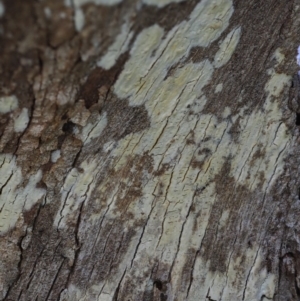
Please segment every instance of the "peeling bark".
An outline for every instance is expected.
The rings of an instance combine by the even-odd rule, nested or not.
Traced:
[[[234,0],[114,0],[16,1],[0,0],[0,215],[0,300],[120,301],[243,300],[273,301],[299,300],[300,296],[300,229],[298,218],[300,212],[299,181],[300,151],[298,112],[294,108],[297,101],[292,79],[297,72],[296,56],[300,40],[299,0],[238,1]]]

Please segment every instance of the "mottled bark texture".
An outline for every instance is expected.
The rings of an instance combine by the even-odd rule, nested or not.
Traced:
[[[300,40],[300,0],[131,0],[0,0],[0,300],[123,301],[190,300],[247,301],[285,301],[300,300],[300,199],[299,192],[300,146],[299,117],[289,106],[292,78],[297,71],[296,53]]]

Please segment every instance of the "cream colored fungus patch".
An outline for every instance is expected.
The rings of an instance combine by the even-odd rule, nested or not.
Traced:
[[[137,38],[130,52],[131,56],[119,78],[115,86],[115,93],[120,97],[125,98],[129,97],[131,106],[146,103],[148,99],[155,101],[153,95],[156,91],[158,87],[168,89],[172,91],[169,86],[164,84],[164,79],[167,74],[168,70],[180,60],[188,55],[192,47],[199,46],[206,47],[212,42],[217,39],[229,24],[229,20],[233,12],[233,7],[231,1],[210,1],[206,0],[199,3],[191,14],[189,20],[181,23],[173,28],[163,40],[164,31],[158,24],[144,30]],[[186,80],[179,85],[181,89],[185,86]],[[199,73],[199,76],[207,76]]]
[[[237,46],[243,29],[239,27],[230,32],[222,41],[213,61],[206,59],[198,63],[188,63],[178,68],[171,74],[167,75],[170,68],[187,57],[192,47],[206,47],[220,37],[229,24],[233,11],[232,0],[211,1],[205,0],[199,3],[191,14],[188,20],[182,22],[167,33],[157,24],[145,29],[138,35],[130,52],[131,57],[127,62],[114,87],[114,92],[121,99],[128,99],[131,106],[144,105],[150,118],[151,126],[143,131],[129,135],[117,142],[108,142],[104,147],[103,151],[110,151],[115,163],[114,168],[116,173],[127,165],[129,156],[146,154],[152,156],[155,172],[165,167],[164,171],[157,176],[145,175],[143,182],[142,195],[138,202],[132,202],[127,211],[132,213],[137,219],[141,216],[148,216],[147,223],[139,232],[132,242],[119,267],[119,273],[93,287],[93,291],[80,292],[77,288],[72,287],[72,291],[63,293],[71,298],[72,293],[83,296],[80,300],[89,300],[91,294],[98,290],[98,300],[111,300],[123,274],[136,277],[143,275],[143,271],[153,268],[153,258],[157,258],[161,264],[172,268],[170,290],[175,289],[177,300],[204,300],[209,290],[212,299],[233,300],[233,291],[239,299],[245,288],[245,300],[253,300],[255,294],[264,294],[271,297],[274,291],[274,276],[263,271],[256,272],[254,265],[260,257],[257,245],[252,251],[245,251],[246,257],[242,268],[237,276],[237,267],[241,265],[241,258],[227,259],[228,274],[209,272],[209,263],[200,257],[196,261],[192,274],[194,279],[189,292],[180,289],[182,281],[181,275],[189,249],[198,249],[205,234],[213,204],[217,196],[214,179],[229,158],[231,166],[230,175],[240,184],[246,185],[251,190],[256,189],[262,180],[262,188],[266,193],[281,172],[291,136],[282,120],[282,115],[277,98],[291,79],[287,75],[275,73],[275,69],[268,70],[269,79],[265,86],[266,96],[263,107],[249,115],[245,114],[247,106],[236,115],[232,114],[229,107],[221,107],[223,120],[217,120],[216,116],[202,113],[203,108],[208,100],[202,89],[210,82],[216,68],[224,66],[229,61]],[[67,179],[63,191],[63,196],[70,192],[55,223],[63,228],[68,216],[72,217],[73,208],[77,208],[84,198],[88,201],[93,180],[101,170],[101,162],[89,160],[82,163],[83,175],[74,169]],[[106,218],[111,219],[118,217],[115,205],[118,186],[107,196]],[[230,132],[231,125],[241,117],[240,129],[242,134],[237,141],[232,139]],[[284,57],[280,50],[276,50],[274,57],[279,65],[284,63]],[[230,212],[224,211],[218,227],[225,227]],[[97,187],[98,193],[107,195],[106,185],[108,178]],[[249,270],[255,286],[253,292],[246,284]],[[133,293],[136,297],[143,292],[144,288],[141,284]],[[131,187],[131,179],[122,179],[122,186]],[[240,285],[233,288],[231,279],[239,278]],[[98,220],[103,217],[103,212],[95,214],[91,221]],[[123,229],[134,226],[135,219],[130,219]],[[265,154],[258,160],[255,156],[257,151]],[[217,93],[223,89],[220,85],[216,89]],[[242,97],[236,101],[243,102]],[[263,174],[263,179],[257,176]]]
[[[42,172],[38,170],[37,174],[31,176],[26,186],[22,187],[23,178],[21,169],[16,164],[16,160],[15,156],[8,154],[0,154],[0,187],[1,191],[0,200],[0,235],[5,234],[6,232],[14,227],[18,219],[22,217],[22,213],[27,211],[44,196],[46,190],[36,187],[37,183],[42,179]]]
[[[107,70],[113,67],[120,55],[127,51],[129,43],[133,35],[133,32],[130,32],[130,30],[129,26],[126,22],[122,27],[122,29],[118,36],[116,38],[114,42],[109,48],[105,55],[101,58],[97,64],[97,66],[101,67]]]
[[[204,261],[200,256],[196,261],[193,275],[194,279],[192,288],[191,288],[188,300],[198,300],[197,296],[208,296],[214,300],[230,301],[235,300],[246,300],[250,301],[257,300],[262,300],[262,296],[264,296],[268,299],[272,300],[274,296],[276,283],[278,282],[274,274],[267,272],[266,267],[262,268],[264,257],[256,244],[253,248],[249,248],[245,249],[243,256],[239,256],[230,262],[226,275],[219,272],[211,272],[209,269],[210,262]]]
[[[143,0],[144,3],[148,5],[153,5],[158,7],[162,7],[167,5],[171,3],[177,3],[187,1],[185,0]]]
[[[26,128],[29,122],[28,108],[23,108],[18,117],[15,119],[14,124],[14,131],[17,132],[23,132]]]
[[[107,116],[106,112],[102,112],[97,118],[96,121],[92,123],[88,123],[84,126],[81,135],[78,137],[83,141],[84,145],[89,143],[92,139],[99,137],[102,133],[102,132],[105,128],[107,124]]]
[[[4,96],[0,97],[0,113],[4,113],[2,114],[8,113],[14,110],[18,107],[18,100],[16,96],[15,95],[12,95],[8,96]]]
[[[228,34],[224,40],[220,45],[220,49],[218,51],[215,56],[214,63],[214,67],[218,68],[226,64],[230,59],[235,50],[235,49],[238,44],[240,38],[241,32],[241,28],[239,27],[234,29]]]
[[[219,83],[221,84],[216,85],[215,92],[216,93],[220,93],[223,89],[223,83]]]
[[[101,171],[104,162],[99,163],[94,157],[93,159],[89,159],[81,163],[80,167],[80,171],[76,168],[71,169],[66,178],[63,186],[61,190],[61,203],[60,208],[55,218],[54,223],[54,227],[61,229],[65,228],[68,221],[74,219],[82,202],[88,201],[90,194],[95,187],[95,182]],[[77,134],[77,138],[81,139],[84,146],[90,143],[94,139],[101,135],[107,124],[107,116],[106,112],[102,112],[95,120],[96,121],[87,123],[83,128],[81,134]],[[60,157],[60,151],[59,150],[52,152],[51,157],[52,162],[56,162]]]
[[[83,12],[81,8],[84,5],[90,3],[97,5],[103,5],[110,6],[115,5],[123,1],[121,0],[74,0],[70,1],[66,0],[64,2],[66,6],[71,6],[73,3],[74,7],[74,19],[75,27],[77,31],[81,31],[84,26],[85,21],[85,17]]]
[[[52,151],[51,154],[51,162],[56,163],[57,161],[61,156],[61,151],[59,150],[54,150],[56,151]]]
[[[61,190],[61,205],[59,210],[55,218],[54,222],[54,226],[59,229],[66,228],[66,223],[69,221],[73,221],[76,217],[78,213],[79,208],[83,202],[88,202],[90,196],[95,187],[95,181],[101,172],[104,162],[101,164],[95,159],[91,160],[87,160],[81,163],[80,170],[73,168],[69,173],[65,180],[64,184]]]

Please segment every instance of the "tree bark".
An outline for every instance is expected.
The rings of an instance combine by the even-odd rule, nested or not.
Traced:
[[[299,191],[300,141],[298,105],[298,92],[291,79],[298,69],[296,62],[297,48],[300,43],[300,0],[267,0],[261,1],[213,0],[42,0],[0,0],[0,204],[0,300],[121,301],[243,300],[274,301],[300,300],[300,195]]]

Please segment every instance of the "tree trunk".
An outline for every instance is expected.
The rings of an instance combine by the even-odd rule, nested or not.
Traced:
[[[0,300],[121,301],[176,301],[189,300],[242,301],[285,301],[300,300],[300,178],[299,93],[297,79],[292,85],[292,76],[297,73],[296,55],[300,39],[300,0],[294,0],[200,0],[42,0],[1,0],[0,5],[0,250]]]

